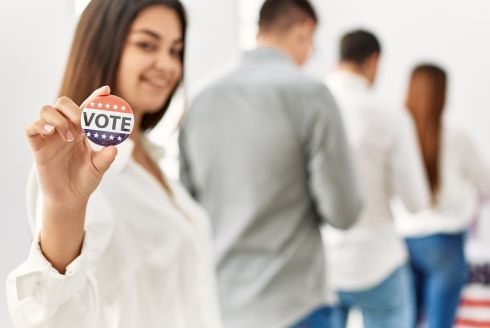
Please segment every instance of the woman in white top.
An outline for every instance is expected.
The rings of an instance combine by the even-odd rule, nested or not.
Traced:
[[[27,127],[26,132],[35,160],[36,174],[30,183],[30,214],[35,227],[33,244],[27,260],[13,271],[6,280],[10,312],[16,327],[173,327],[221,328],[215,288],[208,219],[177,182],[169,182],[157,165],[157,153],[145,138],[144,133],[154,127],[163,116],[176,89],[182,80],[186,23],[185,10],[178,0],[93,0],[83,14],[78,26],[61,90],[62,97],[52,106],[42,107],[39,120]],[[132,107],[135,117],[135,128],[130,138],[119,146],[94,151],[80,129],[81,102],[96,86],[112,85],[114,93],[127,101]],[[111,93],[109,87],[101,87],[88,98]]]
[[[397,217],[398,230],[406,238],[415,279],[416,297],[419,321],[425,320],[429,328],[441,328],[452,327],[461,291],[466,279],[466,266],[463,249],[464,243],[464,234],[477,207],[476,189],[479,189],[486,194],[490,194],[490,170],[482,162],[472,144],[464,135],[446,127],[442,122],[443,111],[446,93],[446,74],[443,69],[433,65],[424,64],[415,68],[412,74],[407,97],[407,107],[416,124],[419,142],[421,147],[426,173],[432,194],[432,205],[429,210],[415,214],[399,211]]]

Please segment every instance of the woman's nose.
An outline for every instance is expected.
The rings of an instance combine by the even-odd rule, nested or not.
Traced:
[[[168,52],[163,52],[158,55],[158,56],[156,60],[156,67],[159,69],[166,71],[171,71],[175,68],[176,62]]]

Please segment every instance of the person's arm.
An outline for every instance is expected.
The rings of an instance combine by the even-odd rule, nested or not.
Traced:
[[[59,273],[46,258],[41,250],[39,243],[39,234],[42,223],[42,209],[31,211],[34,217],[30,218],[36,228],[33,232],[34,239],[32,243],[28,258],[8,275],[6,286],[7,296],[10,314],[15,327],[47,327],[51,328],[62,327],[91,327],[97,318],[98,308],[98,287],[93,274],[112,237],[114,217],[109,205],[103,195],[96,192],[90,199],[87,210],[84,239],[80,255],[67,265],[64,274]],[[29,183],[29,189],[35,187],[37,178],[33,177]],[[36,195],[38,199],[42,202],[42,195]]]
[[[339,110],[332,96],[325,86],[319,85],[313,92],[305,97],[302,110],[305,116],[303,127],[305,139],[307,170],[309,177],[309,186],[319,212],[326,221],[336,228],[345,229],[353,225],[357,219],[362,207],[362,200],[356,172],[352,161],[350,149]]]
[[[103,173],[107,170],[117,154],[115,147],[109,147],[97,152],[92,150],[86,137],[81,134],[80,120],[81,110],[72,100],[66,97],[60,97],[54,106],[44,106],[41,110],[39,120],[29,125],[26,129],[26,133],[35,161],[41,189],[43,196],[43,225],[40,235],[40,244],[43,254],[60,273],[64,272],[67,265],[79,255],[83,238],[85,211],[90,195],[101,181]],[[95,91],[89,98],[110,93],[109,87],[104,87]]]
[[[81,109],[68,98],[62,96],[54,106],[45,106],[41,111],[39,120],[29,125],[25,130],[34,156],[36,169],[42,195],[42,229],[35,239],[28,259],[10,274],[7,281],[9,307],[14,321],[18,327],[67,327],[83,322],[84,315],[90,319],[94,318],[85,312],[93,313],[91,307],[94,297],[93,288],[86,288],[89,278],[84,265],[84,255],[80,256],[84,239],[85,217],[88,200],[99,184],[103,175],[115,158],[116,151],[114,147],[106,148],[98,152],[93,151],[85,137],[81,134],[80,121]],[[108,86],[95,91],[89,98],[110,93]]]
[[[478,151],[470,138],[462,134],[459,134],[461,156],[464,173],[468,178],[478,189],[485,197],[490,197],[490,164],[484,160]]]
[[[186,137],[186,128],[185,123],[180,128],[178,141],[179,147],[179,162],[180,166],[179,177],[182,184],[193,198],[197,197],[195,188],[192,180],[190,163],[188,157],[188,151],[187,146],[188,148]]]
[[[394,195],[399,197],[410,212],[417,212],[430,207],[430,193],[424,168],[414,124],[410,116],[404,111],[400,111],[400,115],[395,115],[391,127],[394,134],[394,141],[391,148],[390,161],[392,188]]]

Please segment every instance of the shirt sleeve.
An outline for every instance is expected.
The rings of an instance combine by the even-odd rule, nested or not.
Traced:
[[[100,217],[109,218],[110,214],[108,206],[94,193],[90,199],[86,217],[84,241],[80,255],[68,265],[65,274],[60,274],[43,255],[39,245],[39,229],[35,234],[28,257],[25,262],[12,271],[8,276],[6,286],[9,309],[15,327],[27,328],[93,327],[98,314],[98,294],[96,281],[94,277],[94,270],[97,254],[101,254],[108,244],[111,230],[107,224],[107,220],[99,220]],[[37,222],[41,220],[40,211],[28,211],[36,216],[33,220]],[[30,180],[28,188],[35,188],[36,180]]]
[[[315,201],[317,209],[324,219],[333,226],[340,229],[345,229],[351,226],[357,219],[362,207],[361,194],[349,147],[342,120],[337,106],[332,96],[324,84],[319,84],[311,94],[307,94],[302,105],[305,117],[303,128],[305,143],[307,172],[309,177],[309,187]]]
[[[190,165],[188,158],[187,150],[187,146],[185,136],[185,125],[183,125],[179,132],[178,145],[179,143],[179,177],[182,184],[193,198],[197,197],[196,189],[195,189],[193,181],[192,181]]]
[[[423,167],[420,149],[419,148],[414,124],[410,116],[404,111],[400,109],[400,116],[396,116],[397,122],[393,122],[395,136],[391,156],[391,177],[393,193],[401,199],[407,209],[411,212],[417,212],[426,209],[430,206],[430,194],[425,171]]]
[[[469,137],[460,133],[459,135],[461,156],[463,167],[463,171],[465,175],[482,194],[487,197],[490,197],[490,166],[488,162],[484,160]]]

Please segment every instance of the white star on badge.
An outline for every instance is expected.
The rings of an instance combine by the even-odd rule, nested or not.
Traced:
[[[106,139],[106,135],[104,133],[102,136],[103,139]]]
[[[118,141],[121,141],[123,139],[119,136],[117,137]]]
[[[95,106],[95,103],[93,101],[89,104],[93,107]]]
[[[100,108],[102,107],[102,103],[99,102],[98,105],[99,109]]]
[[[123,105],[121,108],[122,111],[125,111],[126,109],[125,105],[124,107]]]
[[[90,137],[91,135],[90,131],[89,133],[88,131],[86,134],[87,137]]]
[[[96,138],[100,137],[99,136],[98,133],[95,133],[94,136]]]
[[[111,107],[110,104],[106,104],[105,108],[106,106],[106,109],[109,109]]]
[[[114,110],[117,110],[118,108],[117,104],[116,106],[115,104],[113,107]]]
[[[111,139],[109,140],[111,140],[115,139],[114,138],[113,134],[112,136],[111,134],[109,138]]]

